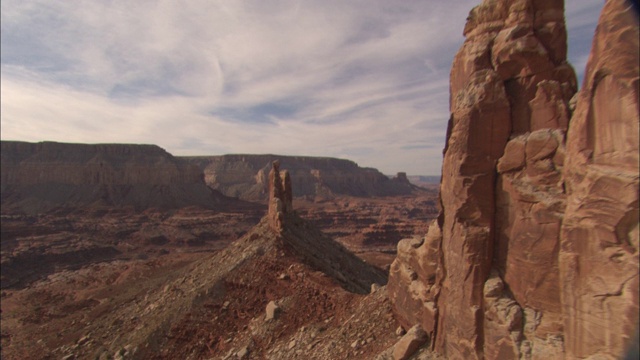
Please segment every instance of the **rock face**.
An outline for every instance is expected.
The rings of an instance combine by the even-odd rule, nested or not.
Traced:
[[[225,155],[217,156],[187,157],[183,158],[190,163],[197,165],[204,171],[206,183],[212,188],[220,191],[225,195],[249,201],[266,201],[268,197],[268,175],[271,169],[271,164],[277,160],[289,171],[291,180],[297,184],[293,192],[294,197],[308,196],[323,199],[331,199],[338,195],[344,195],[364,197],[410,194],[415,187],[407,181],[393,181],[376,169],[368,168],[362,168],[352,161],[332,158],[265,155]]]
[[[26,212],[39,212],[62,207],[105,206],[128,206],[140,209],[152,207],[163,208],[173,208],[194,205],[210,208],[230,200],[208,188],[204,182],[201,169],[177,159],[156,145],[103,144],[91,145],[47,142],[37,143],[2,141],[1,162],[2,201],[3,209],[11,207]]]
[[[271,228],[279,232],[283,231],[284,223],[284,219],[285,215],[291,213],[293,209],[292,200],[292,190],[290,177],[287,170],[280,172],[279,167],[279,161],[274,161],[269,176],[269,190],[268,217]]]
[[[399,183],[403,183],[409,185],[411,184],[407,176],[406,172],[398,172],[397,174],[392,180],[397,182]]]
[[[418,323],[431,335],[433,350],[452,359],[575,358],[620,356],[635,327],[638,314],[638,40],[637,14],[625,10],[624,0],[608,0],[598,26],[585,80],[572,118],[569,103],[576,90],[575,74],[566,60],[566,36],[562,1],[523,0],[485,1],[471,11],[464,31],[466,41],[454,59],[451,75],[451,115],[444,154],[440,191],[442,212],[423,240],[402,240],[398,246],[398,256],[391,269],[388,287],[397,317],[406,328]]]
[[[583,88],[578,96],[576,109],[572,118],[567,140],[566,162],[564,174],[567,191],[567,207],[561,229],[559,267],[561,296],[564,316],[565,348],[569,357],[584,358],[596,354],[620,359],[624,347],[638,325],[638,275],[639,225],[638,221],[639,155],[639,47],[638,14],[630,9],[627,2],[620,0],[609,0],[605,5],[600,18],[586,72]]]

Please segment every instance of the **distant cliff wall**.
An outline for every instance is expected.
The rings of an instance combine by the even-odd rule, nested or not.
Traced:
[[[325,198],[331,198],[337,195],[366,196],[380,196],[410,194],[414,187],[407,181],[393,181],[376,169],[368,168],[362,168],[352,161],[332,158],[270,155],[225,155],[219,156],[183,157],[188,163],[197,165],[203,170],[206,183],[211,187],[220,191],[225,195],[251,201],[268,201],[268,177],[273,161],[279,160],[282,167],[288,169],[292,181],[297,184],[293,192],[293,197],[306,196]]]
[[[575,74],[566,60],[566,37],[563,2],[542,0],[486,0],[470,12],[464,31],[466,40],[454,60],[451,73],[451,115],[444,154],[440,192],[442,212],[423,240],[401,240],[390,274],[388,289],[397,317],[406,327],[418,323],[431,334],[433,350],[451,359],[548,359],[619,358],[633,335],[638,319],[638,142],[638,17],[624,0],[607,0],[599,21],[583,86],[573,115],[571,110],[576,86]]]
[[[102,144],[75,144],[48,142],[33,143],[2,140],[0,157],[1,163],[0,171],[3,211],[18,210],[29,212],[45,211],[57,208],[69,208],[87,206],[129,206],[141,209],[150,207],[171,208],[193,205],[215,207],[225,200],[222,195],[212,191],[206,186],[200,169],[176,158],[156,145]]]

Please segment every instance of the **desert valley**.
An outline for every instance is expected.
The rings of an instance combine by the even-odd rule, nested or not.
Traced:
[[[640,93],[638,14],[626,0],[608,0],[604,3],[581,87],[568,60],[563,1],[531,0],[485,0],[470,11],[464,30],[465,41],[453,60],[450,77],[450,112],[441,176],[387,175],[349,160],[326,157],[250,154],[176,156],[155,145],[1,141],[1,350],[3,359],[424,359],[635,359],[638,349],[640,217],[639,129]]]
[[[382,339],[367,356],[394,341],[397,326],[383,290],[374,299],[361,299],[374,283],[383,286],[399,240],[424,232],[438,213],[436,182],[425,188],[412,185],[403,173],[391,179],[374,169],[361,168],[351,161],[327,158],[248,155],[188,158],[174,157],[157,146],[108,144],[102,145],[2,142],[2,237],[3,355],[12,358],[115,357],[124,348],[122,357],[157,358],[206,357],[235,354],[244,347],[255,356],[266,356],[274,342],[288,340],[300,326],[310,327],[308,336],[334,327],[322,336],[338,344],[324,350],[327,360],[339,353],[348,356],[366,353],[361,349],[371,337]],[[305,184],[291,191],[289,201],[297,214],[289,227],[302,226],[289,243],[282,243],[260,219],[267,213],[270,191],[269,174],[275,161],[289,168],[293,184]],[[259,322],[264,340],[247,331],[250,321],[261,318],[269,301],[277,301],[284,310],[277,322]],[[338,325],[352,315],[350,307],[360,303],[363,324],[346,335]],[[278,358],[297,357],[320,339],[308,338],[295,349],[285,347],[271,356]],[[380,316],[386,316],[387,327],[380,328],[367,311],[379,306]],[[155,341],[160,345],[143,349],[151,333],[163,333]],[[128,332],[137,333],[144,328],[149,330],[137,340],[119,337]],[[163,315],[153,312],[144,318],[139,315],[159,306]],[[358,334],[363,346],[350,347],[356,339],[345,342]],[[188,280],[188,286],[172,288],[174,282]],[[29,345],[37,333],[39,346]],[[207,325],[201,319],[220,317]],[[154,296],[153,302],[139,302]],[[124,314],[115,314],[128,306]],[[78,338],[87,338],[78,346]]]

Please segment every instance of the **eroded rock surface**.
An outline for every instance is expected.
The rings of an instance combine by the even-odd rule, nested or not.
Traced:
[[[582,358],[598,355],[604,358],[620,358],[638,323],[638,268],[639,232],[638,228],[639,124],[639,49],[638,14],[632,11],[627,2],[620,0],[609,0],[603,9],[595,36],[582,90],[578,95],[577,104],[568,134],[566,162],[564,174],[567,191],[567,207],[560,236],[560,283],[564,320],[565,347],[569,358]]]
[[[622,0],[608,0],[598,26],[583,88],[572,118],[570,102],[577,88],[573,70],[566,60],[566,35],[562,1],[521,0],[485,1],[471,11],[464,30],[466,40],[454,60],[451,75],[451,115],[444,154],[440,192],[442,212],[424,239],[402,240],[398,246],[398,255],[391,268],[388,288],[397,318],[407,328],[418,323],[431,335],[433,350],[451,359],[553,359],[621,356],[637,322],[638,308],[638,18]]]
[[[393,352],[394,360],[404,360],[408,359],[424,344],[428,341],[428,337],[425,331],[418,325],[414,325],[394,346],[394,350]]]
[[[322,200],[331,199],[341,196],[355,196],[362,197],[398,195],[406,195],[411,194],[415,187],[409,183],[405,176],[399,175],[394,181],[375,169],[359,167],[355,162],[342,159],[317,157],[266,155],[223,155],[218,156],[184,157],[187,162],[198,166],[204,171],[206,183],[212,188],[220,191],[227,196],[237,197],[244,200],[262,202],[268,200],[269,173],[273,162],[277,160],[283,167],[288,169],[292,181],[297,184],[293,192],[293,197],[306,197]]]
[[[269,176],[269,189],[268,216],[270,226],[276,231],[281,232],[284,227],[284,217],[292,212],[293,208],[292,201],[293,200],[290,176],[287,170],[280,172],[278,161],[274,161]]]
[[[210,209],[220,208],[238,200],[228,198],[206,186],[200,169],[174,157],[158,146],[125,144],[75,144],[50,142],[34,143],[11,141],[2,141],[1,162],[2,203],[4,212],[40,213],[60,208],[100,207],[130,207],[140,210],[151,208],[173,209],[188,206],[198,206]]]

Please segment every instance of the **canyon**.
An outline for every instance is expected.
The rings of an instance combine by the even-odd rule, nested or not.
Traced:
[[[450,78],[450,113],[441,177],[412,177],[400,172],[393,178],[345,159],[271,155],[174,156],[156,145],[32,143],[2,140],[1,165],[1,334],[3,359],[377,359],[619,359],[638,341],[640,220],[639,45],[638,17],[624,0],[605,1],[581,89],[568,59],[563,1],[537,0],[484,0],[470,12],[464,31],[465,41],[453,61]]]
[[[221,163],[221,173],[211,173],[210,165],[198,167],[193,158],[175,157],[156,145],[35,143],[1,141],[3,268],[3,287],[48,273],[30,265],[35,261],[48,270],[70,261],[78,267],[82,262],[171,252],[186,246],[187,251],[216,251],[245,233],[257,223],[266,209],[268,168],[278,155],[257,155],[198,157],[196,162]],[[301,216],[313,222],[345,246],[384,268],[391,263],[399,239],[420,233],[437,213],[437,191],[412,186],[406,178],[391,179],[374,169],[363,169],[350,161],[342,159],[282,156],[282,162],[293,167],[293,180],[308,185],[301,191],[294,190],[293,199]]]
[[[68,144],[51,142],[33,143],[10,141],[2,141],[1,156],[2,166],[0,170],[3,210],[24,213],[39,213],[62,208],[101,207],[130,207],[137,210],[149,208],[172,209],[188,206],[199,206],[205,208],[221,208],[233,201],[208,188],[202,180],[202,173],[197,167],[186,164],[156,145],[94,144]]]
[[[66,208],[35,215],[3,214],[2,281],[2,358],[18,359],[25,358],[142,358],[173,359],[182,357],[219,359],[253,357],[293,360],[312,351],[317,359],[350,358],[366,359],[391,348],[397,340],[396,326],[386,292],[381,288],[386,282],[385,271],[366,262],[326,235],[295,211],[291,180],[288,172],[280,172],[276,161],[270,170],[266,216],[255,220],[244,234],[232,233],[244,227],[238,219],[251,222],[247,212],[256,208],[233,208],[246,214],[235,218],[228,208],[213,210],[190,206],[171,210],[148,208],[138,213],[127,207],[92,208],[93,204],[73,210]],[[265,207],[258,205],[260,215]]]
[[[324,199],[328,200],[341,196],[371,197],[378,196],[409,195],[417,188],[410,183],[405,173],[401,173],[392,180],[374,168],[361,168],[355,163],[349,160],[331,158],[272,155],[255,155],[245,154],[237,155],[182,157],[190,164],[196,165],[203,170],[206,184],[228,196],[250,201],[266,201],[268,194],[268,185],[267,178],[273,161],[278,161],[289,171],[292,181],[298,185],[294,189],[293,197],[303,197],[311,199]]]
[[[328,186],[319,191],[298,196],[289,186],[287,208],[290,212],[285,223],[294,233],[284,245],[280,231],[260,220],[269,209],[269,180],[265,188],[266,196],[248,200],[227,196],[206,184],[204,170],[153,145],[2,142],[2,256],[1,263],[2,331],[2,358],[177,358],[188,352],[197,358],[247,351],[255,355],[275,351],[271,358],[295,358],[311,349],[329,359],[338,353],[357,358],[367,358],[384,350],[396,342],[396,324],[384,289],[368,295],[372,283],[383,285],[399,239],[424,231],[425,224],[437,214],[437,192],[409,185],[407,179],[393,180],[373,169],[361,169],[349,161],[328,158],[321,160],[334,166]],[[262,318],[268,302],[274,302],[284,314],[278,321],[259,325],[270,341],[285,342],[280,350],[255,341],[255,334],[247,332],[248,320]],[[359,323],[342,330],[342,324],[355,320],[351,308],[357,308]],[[372,309],[386,321],[384,327],[369,314]],[[204,315],[220,321],[209,323],[193,320]],[[302,333],[290,332],[301,326],[308,329]],[[255,181],[252,174],[238,184]],[[195,283],[203,285],[203,292],[192,287]],[[181,284],[185,285],[167,290],[171,283]],[[337,242],[319,231],[324,228]],[[289,349],[290,342],[297,341],[299,346]],[[312,167],[302,171],[319,174]],[[348,164],[343,170],[332,164]],[[307,158],[299,157],[294,161],[309,162]]]

